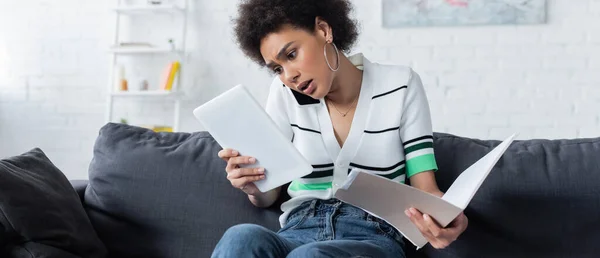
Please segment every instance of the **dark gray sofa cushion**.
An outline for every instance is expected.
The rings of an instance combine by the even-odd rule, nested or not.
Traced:
[[[469,219],[469,226],[466,232],[446,250],[435,250],[428,245],[425,251],[429,257],[599,257],[600,250],[600,138],[590,139],[556,140],[531,140],[514,142],[509,148],[485,181],[465,212]],[[436,134],[434,145],[440,170],[435,174],[440,187],[444,192],[461,172],[500,143],[500,141],[485,141],[444,134]]]
[[[90,167],[90,184],[85,193],[85,200],[90,218],[111,253],[111,257],[207,257],[222,234],[228,227],[240,223],[255,223],[277,230],[278,204],[268,211],[253,207],[242,193],[231,187],[224,174],[225,163],[215,156],[220,148],[208,133],[155,133],[146,129],[117,124],[107,124],[101,130],[94,149],[94,159]],[[469,229],[447,249],[435,250],[428,245],[418,254],[430,257],[596,257],[600,250],[600,218],[600,138],[556,141],[542,140],[516,141],[508,150],[483,184],[465,212],[469,218]],[[446,134],[435,133],[434,146],[439,167],[436,177],[440,187],[444,192],[461,172],[500,143],[499,141],[473,139]]]
[[[78,196],[67,179],[59,169],[54,166],[44,153],[37,148],[21,155],[0,160],[0,257],[45,258],[71,258],[84,257],[97,258],[106,257],[106,250],[94,230],[87,216]]]
[[[78,195],[82,203],[84,202],[84,198],[85,188],[87,187],[88,181],[89,180],[70,180],[70,182],[72,186]]]
[[[272,209],[267,210],[256,208],[248,201],[246,195],[231,186],[225,175],[225,162],[218,158],[217,153],[221,148],[207,132],[189,133],[156,133],[150,130],[126,125],[109,123],[101,129],[94,148],[94,156],[89,169],[89,185],[86,189],[85,198],[86,209],[93,224],[109,251],[110,257],[208,257],[225,230],[231,226],[240,223],[257,223],[275,230],[279,228],[278,222],[279,206],[275,205]]]

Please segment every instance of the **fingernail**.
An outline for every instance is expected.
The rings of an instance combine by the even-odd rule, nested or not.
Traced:
[[[259,168],[258,167],[257,172],[263,173],[261,172],[264,172],[264,168]]]
[[[260,178],[263,179],[265,178],[265,175],[261,175]]]
[[[253,163],[257,160],[253,157],[252,157],[248,160],[252,163]]]
[[[410,212],[414,215],[416,215],[417,214],[416,209],[412,208],[410,208]]]
[[[429,216],[426,214],[423,215],[423,216],[425,220],[429,220]]]
[[[407,210],[405,210],[405,214],[410,218],[411,217],[411,213]]]
[[[232,151],[233,156],[234,155],[238,155],[238,152],[234,150],[235,151]]]

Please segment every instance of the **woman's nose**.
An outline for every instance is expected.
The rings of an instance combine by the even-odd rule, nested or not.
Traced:
[[[287,81],[291,83],[296,84],[300,74],[299,73],[297,70],[288,69],[284,69],[285,73],[285,78]]]

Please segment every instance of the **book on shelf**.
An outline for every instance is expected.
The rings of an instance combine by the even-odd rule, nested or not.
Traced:
[[[162,76],[161,83],[161,89],[163,90],[170,91],[172,90],[178,76],[177,76],[179,72],[180,67],[180,63],[178,61],[174,61],[169,64],[165,69]]]

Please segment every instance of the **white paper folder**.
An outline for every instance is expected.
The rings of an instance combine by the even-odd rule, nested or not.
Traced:
[[[412,206],[425,214],[429,214],[433,218],[444,228],[451,222],[465,209],[487,176],[517,135],[513,134],[499,145],[460,174],[441,198],[405,184],[398,183],[382,177],[359,171],[353,171],[341,188],[336,191],[335,197],[343,201],[359,207],[391,224],[419,249],[428,243],[418,229],[403,212]]]
[[[266,192],[312,172],[312,166],[292,144],[291,139],[287,139],[263,108],[243,85],[238,85],[234,87],[195,109],[193,114],[220,145],[224,148],[236,149],[243,156],[250,156],[256,158],[257,162],[246,167],[265,167],[265,179],[254,182],[258,189],[262,192]]]

